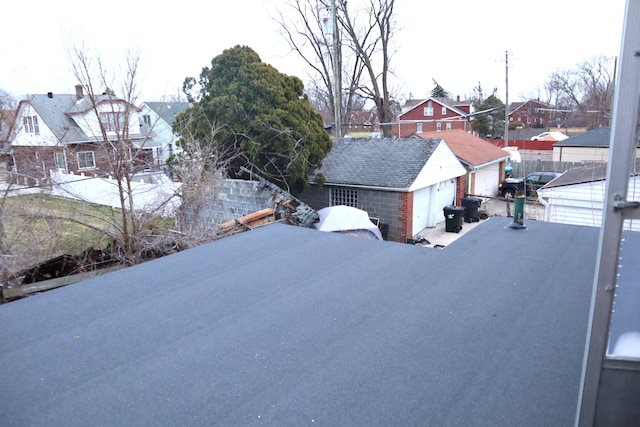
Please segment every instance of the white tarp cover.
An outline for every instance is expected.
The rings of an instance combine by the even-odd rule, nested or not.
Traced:
[[[371,232],[378,240],[383,240],[381,233],[377,226],[372,223],[367,212],[353,207],[339,205],[324,208],[317,211],[320,217],[320,221],[314,224],[315,228],[320,231],[331,232],[348,232],[348,234],[358,235],[360,237],[364,237],[371,236]],[[362,230],[361,233],[356,231]]]

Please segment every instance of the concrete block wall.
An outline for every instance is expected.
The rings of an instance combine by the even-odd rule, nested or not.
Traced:
[[[367,211],[370,217],[374,217],[379,218],[381,224],[383,224],[383,231],[387,231],[386,240],[390,240],[404,242],[406,239],[406,224],[401,224],[400,219],[402,215],[400,208],[403,202],[400,197],[405,193],[389,191],[384,191],[355,188],[358,192],[358,208]],[[320,189],[314,185],[301,194],[300,199],[316,210],[329,206],[330,202],[330,187],[326,186]],[[411,228],[409,223],[409,235],[411,231]]]
[[[269,190],[260,188],[260,183],[256,181],[226,179],[218,182],[214,190],[207,200],[206,207],[202,213],[203,219],[210,227],[266,208],[273,207],[273,201],[272,194]]]

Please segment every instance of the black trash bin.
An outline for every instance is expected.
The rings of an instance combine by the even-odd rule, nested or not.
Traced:
[[[475,197],[465,197],[461,200],[463,208],[465,208],[464,213],[464,221],[468,223],[475,222],[479,222],[478,209],[481,207],[482,199]]]
[[[457,206],[446,206],[443,208],[445,219],[445,224],[446,232],[452,232],[459,233],[462,228],[463,213],[466,208]]]

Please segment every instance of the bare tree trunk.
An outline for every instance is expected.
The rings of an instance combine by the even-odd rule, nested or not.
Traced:
[[[340,6],[341,14],[341,22],[354,52],[363,63],[368,74],[370,86],[362,85],[360,89],[366,98],[372,100],[375,104],[384,137],[392,137],[392,124],[394,120],[389,89],[390,60],[391,56],[390,49],[390,40],[394,33],[393,11],[394,5],[394,0],[369,0],[368,23],[359,29],[349,13],[346,2]],[[374,63],[374,57],[381,57],[379,68]]]

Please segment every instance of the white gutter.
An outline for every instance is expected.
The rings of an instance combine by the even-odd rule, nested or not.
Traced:
[[[546,222],[550,222],[550,211],[549,207],[550,205],[546,199],[538,192],[537,195],[538,200],[544,207],[545,208],[544,213],[544,217],[543,221]]]
[[[380,191],[411,192],[410,187],[408,188],[380,187],[378,186],[371,186],[352,184],[339,184],[328,182],[324,182],[324,186],[344,187],[348,187],[362,189],[378,190]],[[316,184],[313,181],[312,184]]]

